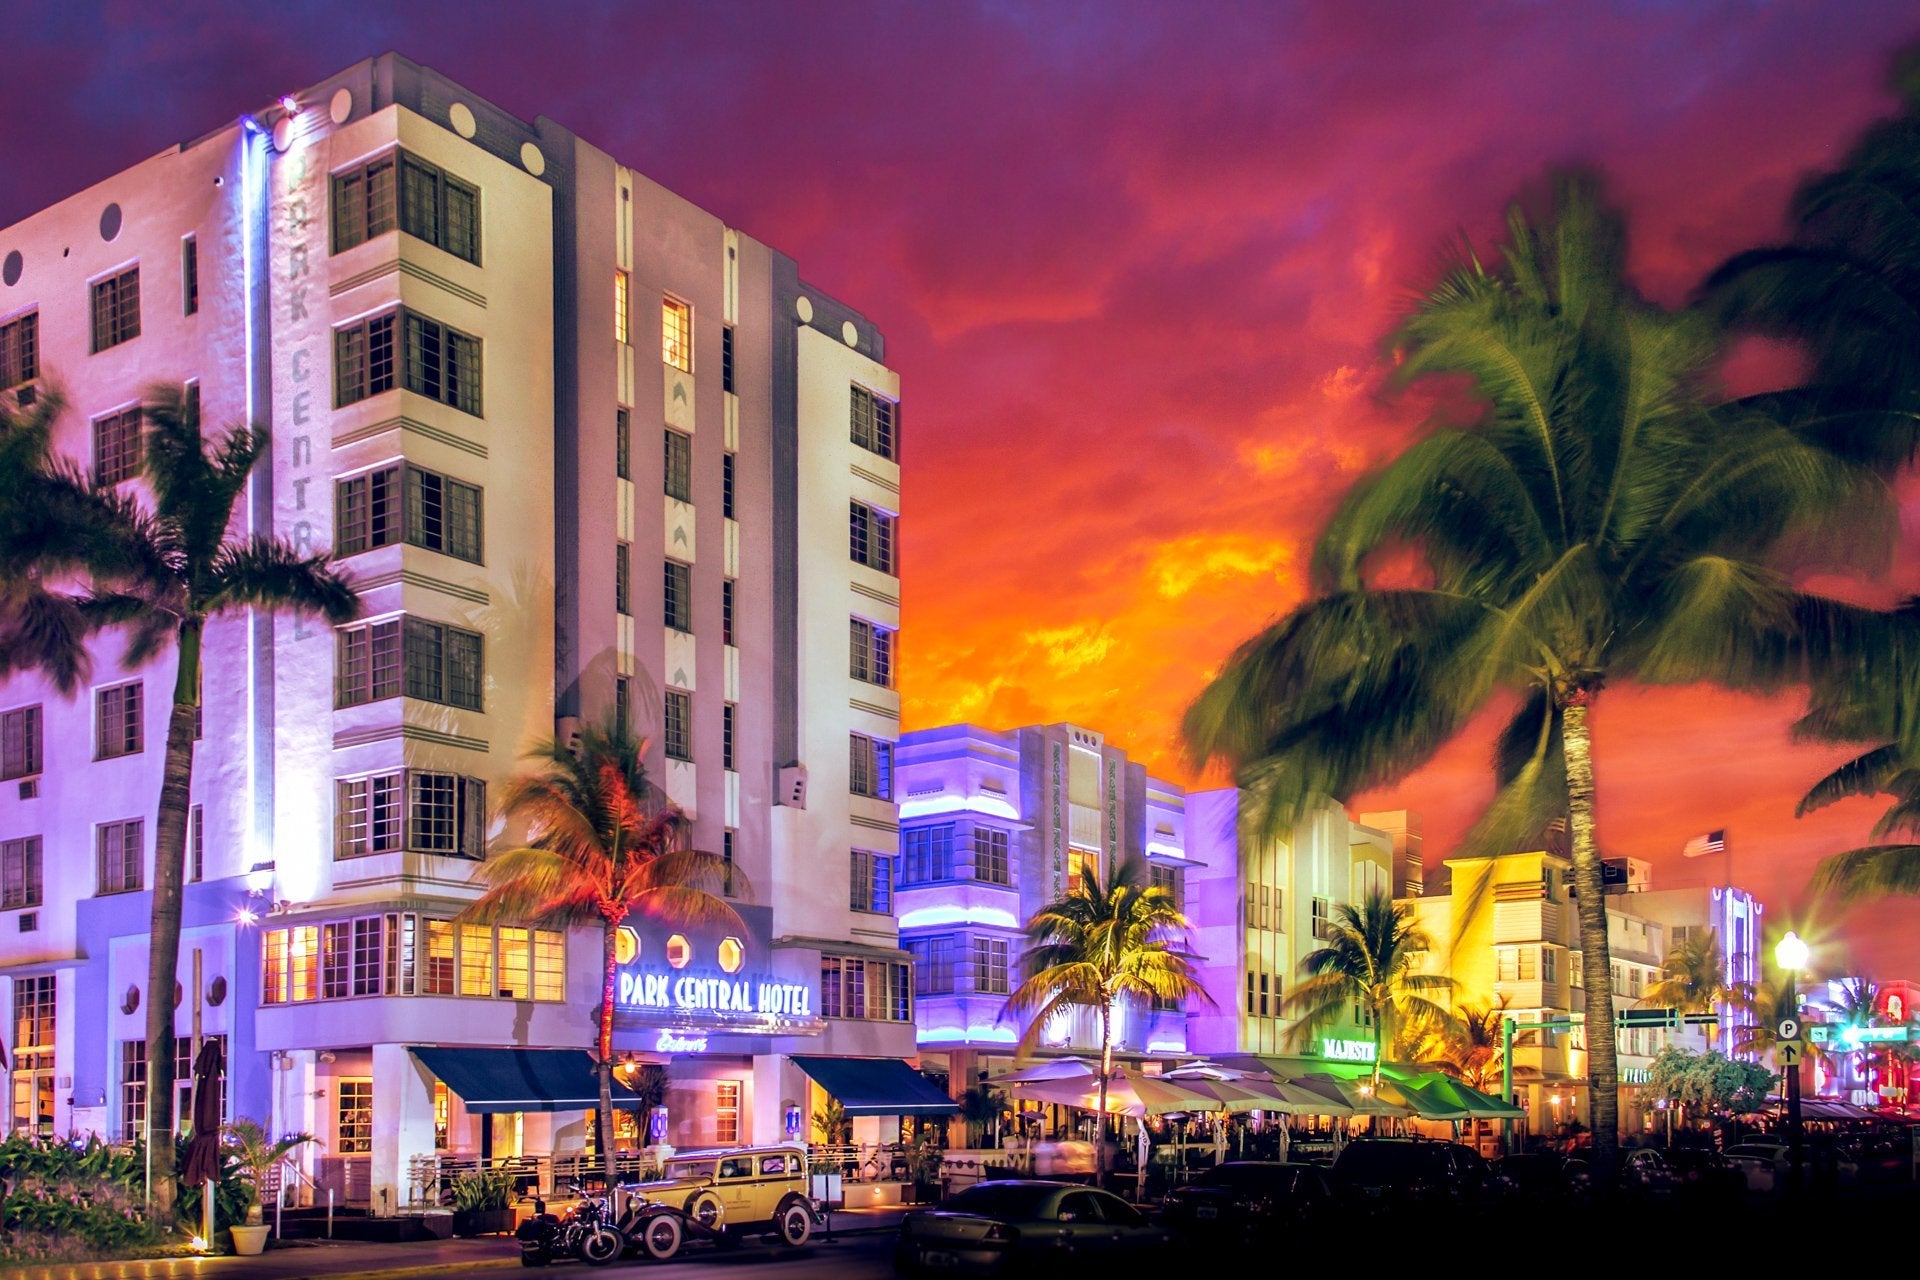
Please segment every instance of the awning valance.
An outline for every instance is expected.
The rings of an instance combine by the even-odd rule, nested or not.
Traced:
[[[461,1099],[468,1113],[484,1114],[593,1110],[598,1104],[598,1083],[594,1058],[581,1049],[411,1047],[411,1053]],[[613,1084],[613,1106],[631,1110],[643,1105],[639,1096],[616,1079]]]
[[[925,1116],[958,1114],[958,1106],[925,1077],[901,1059],[808,1056],[793,1056],[792,1061],[839,1102],[848,1116],[916,1115]]]

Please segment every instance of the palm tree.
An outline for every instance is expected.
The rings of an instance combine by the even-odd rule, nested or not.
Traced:
[[[523,822],[530,833],[527,845],[492,855],[478,870],[486,891],[458,917],[478,924],[505,921],[562,927],[594,925],[602,930],[603,984],[598,1013],[597,1065],[599,1094],[596,1123],[608,1186],[617,1179],[612,1106],[612,1033],[617,990],[617,946],[620,927],[633,914],[673,926],[720,924],[742,927],[737,912],[718,895],[730,869],[719,855],[690,848],[691,819],[648,778],[643,761],[647,745],[612,720],[583,730],[577,748],[553,738],[540,741],[527,757],[535,768],[507,782],[499,806],[508,817]],[[732,883],[737,891],[747,892],[743,875],[734,869]]]
[[[117,525],[74,529],[77,543],[63,554],[51,546],[43,563],[82,563],[93,571],[93,589],[83,595],[67,593],[54,610],[84,618],[85,628],[110,625],[127,633],[125,664],[142,667],[172,646],[176,662],[156,820],[146,1008],[146,1146],[149,1153],[149,1195],[160,1221],[170,1220],[175,1196],[175,1170],[153,1154],[174,1149],[174,1022],[187,826],[202,672],[202,638],[208,621],[243,610],[286,611],[342,623],[358,615],[361,602],[350,584],[327,564],[327,555],[302,555],[285,539],[230,533],[236,506],[268,442],[263,429],[232,426],[208,450],[195,408],[176,387],[152,387],[144,411],[143,468],[152,496],[151,511],[116,503]]]
[[[1458,1006],[1446,1022],[1426,1029],[1408,1040],[1409,1054],[1415,1061],[1430,1062],[1467,1085],[1485,1092],[1496,1092],[1500,1085],[1504,1062],[1504,1028],[1507,999],[1503,996],[1496,1005],[1470,1004]]]
[[[1789,1005],[1787,989],[1774,979],[1766,979],[1743,990],[1738,1005],[1751,1016],[1751,1021],[1733,1029],[1732,1053],[1739,1057],[1755,1057],[1772,1052],[1777,1042],[1777,1024],[1784,1017],[1798,1014],[1798,1009]]]
[[[1192,955],[1184,949],[1190,924],[1166,889],[1150,886],[1143,861],[1128,857],[1111,868],[1111,878],[1102,884],[1097,869],[1089,868],[1063,898],[1043,906],[1026,924],[1031,945],[1023,957],[1024,980],[1009,998],[1010,1011],[1030,1019],[1015,1051],[1018,1057],[1030,1056],[1049,1023],[1077,1006],[1095,1009],[1099,1020],[1101,1060],[1097,1102],[1103,1140],[1107,1121],[1108,1086],[1113,1069],[1112,1022],[1115,1002],[1147,1003],[1209,997],[1194,974]],[[1096,1143],[1096,1177],[1104,1181],[1106,1158],[1104,1140]]]
[[[1742,1003],[1742,988],[1726,979],[1726,960],[1715,930],[1690,933],[1684,941],[1670,949],[1654,979],[1645,989],[1639,1004],[1645,1007],[1673,1010],[1683,1014],[1705,1014],[1714,1012],[1718,1005]]]
[[[1719,347],[1705,316],[1667,311],[1643,302],[1624,281],[1624,228],[1587,178],[1562,179],[1554,217],[1539,229],[1516,207],[1500,264],[1491,267],[1469,252],[1419,301],[1393,341],[1399,382],[1443,382],[1435,429],[1348,495],[1317,547],[1317,596],[1243,645],[1188,712],[1184,731],[1197,758],[1231,763],[1274,827],[1293,820],[1320,795],[1341,796],[1394,780],[1419,765],[1489,703],[1514,707],[1496,752],[1497,796],[1465,843],[1487,853],[1518,847],[1556,818],[1566,820],[1574,860],[1597,1172],[1610,1173],[1617,1151],[1618,1081],[1603,875],[1596,829],[1592,707],[1610,682],[1718,682],[1773,688],[1804,677],[1807,654],[1854,613],[1799,593],[1776,559],[1783,550],[1816,547],[1837,561],[1885,553],[1892,531],[1889,491],[1867,471],[1751,411],[1716,404],[1710,374]],[[1415,585],[1383,585],[1375,565],[1403,546],[1420,553]],[[1481,409],[1476,426],[1449,425],[1463,383]]]
[[[1457,986],[1451,976],[1417,972],[1417,967],[1433,946],[1431,938],[1413,922],[1412,909],[1377,890],[1357,904],[1336,904],[1328,923],[1330,934],[1324,945],[1300,958],[1303,980],[1285,1000],[1286,1012],[1297,1020],[1287,1034],[1292,1047],[1302,1047],[1331,1027],[1350,1021],[1358,1009],[1371,1026],[1373,1034],[1373,1084],[1378,1086],[1385,1045],[1401,1030],[1415,1034],[1447,1028],[1455,1021],[1445,1003]]]

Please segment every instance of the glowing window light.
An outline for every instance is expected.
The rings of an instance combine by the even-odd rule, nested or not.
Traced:
[[[925,816],[962,812],[970,812],[1017,821],[1022,820],[1019,811],[1006,800],[984,795],[972,796],[941,795],[918,800],[910,799],[899,804],[899,818],[903,821]]]
[[[1014,913],[1004,908],[950,904],[942,904],[916,908],[899,916],[898,926],[901,930],[961,924],[967,924],[1014,929],[1021,926]]]

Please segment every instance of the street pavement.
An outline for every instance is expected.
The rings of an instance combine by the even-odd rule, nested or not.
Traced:
[[[7,1280],[433,1280],[469,1276],[499,1277],[522,1270],[517,1243],[510,1237],[496,1237],[390,1244],[338,1241],[298,1241],[275,1247],[257,1258],[197,1257],[38,1266],[0,1271]],[[791,1280],[850,1280],[891,1275],[891,1249],[903,1209],[834,1211],[830,1240],[825,1232],[800,1249],[754,1239],[731,1251],[691,1243],[672,1264],[653,1263],[642,1258],[622,1260],[603,1270],[620,1271],[643,1266],[660,1279],[722,1274],[733,1280],[766,1275]],[[575,1262],[549,1269],[558,1278],[569,1273],[601,1274]]]

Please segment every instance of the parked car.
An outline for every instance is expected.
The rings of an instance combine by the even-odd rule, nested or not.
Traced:
[[[1530,1204],[1544,1206],[1580,1201],[1590,1193],[1590,1178],[1586,1161],[1566,1158],[1548,1151],[1518,1153],[1502,1158],[1493,1167],[1505,1180],[1512,1196]]]
[[[1629,1194],[1645,1198],[1666,1199],[1672,1195],[1675,1181],[1673,1171],[1658,1149],[1640,1148],[1626,1153],[1620,1164],[1620,1179],[1622,1190]]]
[[[772,1234],[793,1247],[805,1244],[824,1219],[822,1207],[810,1197],[806,1154],[797,1144],[685,1152],[668,1161],[663,1178],[622,1187],[630,1197],[618,1223],[631,1251],[641,1250],[658,1261],[673,1257],[688,1238],[725,1241],[752,1234]]]
[[[1458,1207],[1476,1205],[1500,1198],[1506,1189],[1505,1180],[1493,1177],[1489,1164],[1478,1152],[1463,1144],[1407,1138],[1361,1138],[1348,1143],[1331,1168],[1335,1191],[1355,1209],[1367,1212],[1403,1207]]]
[[[1745,1174],[1748,1189],[1767,1193],[1784,1191],[1791,1176],[1791,1147],[1787,1139],[1762,1136],[1728,1147],[1726,1154]],[[1811,1184],[1821,1181],[1851,1187],[1861,1179],[1862,1167],[1857,1155],[1846,1146],[1823,1140],[1807,1142],[1802,1151],[1803,1175]],[[1770,1183],[1762,1166],[1772,1171]]]
[[[1787,1184],[1789,1163],[1784,1149],[1764,1144],[1742,1144],[1728,1146],[1723,1153],[1729,1164],[1742,1174],[1747,1192],[1755,1195],[1768,1196],[1783,1192]]]
[[[1678,1147],[1661,1152],[1670,1171],[1673,1192],[1678,1196],[1705,1203],[1724,1203],[1741,1199],[1748,1188],[1745,1173],[1731,1164],[1719,1151],[1703,1148]]]
[[[1237,1241],[1322,1219],[1331,1207],[1333,1192],[1324,1169],[1306,1164],[1251,1161],[1224,1162],[1200,1173],[1193,1182],[1172,1191],[1165,1200],[1165,1224],[1198,1240]]]
[[[1843,1138],[1836,1144],[1840,1153],[1845,1155],[1855,1166],[1855,1179],[1860,1182],[1879,1183],[1910,1180],[1913,1175],[1911,1139],[1904,1134],[1881,1133],[1860,1134]]]
[[[1125,1257],[1129,1274],[1170,1258],[1171,1234],[1115,1195],[1077,1184],[1052,1181],[995,1180],[976,1184],[931,1209],[909,1213],[902,1221],[894,1255],[895,1271],[903,1275],[1002,1275],[1051,1271],[1064,1264],[1075,1267]]]

